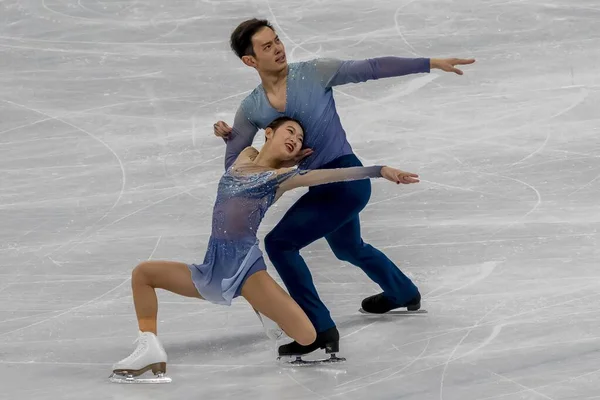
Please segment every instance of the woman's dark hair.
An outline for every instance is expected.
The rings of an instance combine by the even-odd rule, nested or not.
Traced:
[[[243,56],[248,55],[255,56],[252,43],[252,38],[261,28],[267,27],[274,31],[274,29],[268,20],[254,18],[240,23],[232,33],[230,39],[230,46],[234,53],[241,59]]]
[[[301,123],[297,120],[293,118],[285,116],[284,116],[276,118],[266,127],[275,130],[277,129],[286,122],[294,122],[298,124],[302,129],[303,133],[304,132],[304,128]]]
[[[274,130],[275,131],[276,130],[282,125],[286,122],[294,122],[298,124],[302,130],[304,132],[305,132],[304,128],[301,123],[297,120],[293,118],[285,116],[283,116],[277,118],[270,123],[266,128],[270,128]]]

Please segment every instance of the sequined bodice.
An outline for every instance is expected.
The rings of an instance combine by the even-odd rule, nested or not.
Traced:
[[[216,239],[237,240],[255,238],[259,226],[266,212],[274,201],[278,185],[281,179],[277,178],[274,171],[265,171],[248,174],[240,173],[231,167],[222,177],[219,182],[218,191],[213,213],[212,237]]]

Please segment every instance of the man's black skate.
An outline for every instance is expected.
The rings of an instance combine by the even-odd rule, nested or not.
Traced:
[[[297,365],[307,365],[342,362],[346,360],[345,358],[337,357],[336,353],[339,353],[339,333],[336,327],[333,327],[325,331],[318,333],[315,342],[306,346],[301,345],[295,341],[285,345],[280,346],[278,350],[278,360],[282,359],[282,357],[290,357],[295,359],[288,364]],[[318,360],[303,360],[301,357],[312,352],[319,349],[325,349],[326,354],[330,354],[330,358]]]
[[[426,310],[420,310],[421,306],[421,296],[419,292],[415,297],[405,304],[398,304],[382,293],[365,298],[362,302],[360,312],[368,314],[403,314],[426,313]],[[406,310],[395,310],[398,308],[406,308]]]

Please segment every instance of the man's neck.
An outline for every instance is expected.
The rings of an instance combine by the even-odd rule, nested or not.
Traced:
[[[285,84],[287,77],[288,71],[287,67],[282,70],[278,72],[273,73],[259,72],[262,84],[266,92],[271,93],[277,93]]]

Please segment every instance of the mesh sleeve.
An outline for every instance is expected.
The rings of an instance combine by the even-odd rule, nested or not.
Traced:
[[[284,191],[290,190],[299,187],[316,186],[329,183],[347,181],[375,178],[382,177],[381,172],[382,166],[373,166],[369,167],[354,167],[334,169],[312,170],[297,170],[288,172],[284,174],[285,178],[280,181],[280,189]]]
[[[317,74],[325,87],[329,87],[351,83],[356,83],[383,78],[394,77],[417,73],[430,73],[430,58],[405,58],[389,56],[362,60],[349,60],[345,61],[334,59],[320,59],[316,61],[316,68]]]
[[[225,166],[226,170],[234,163],[240,153],[246,148],[251,145],[258,130],[258,127],[251,122],[247,117],[241,104],[235,116],[231,134],[226,141]]]

